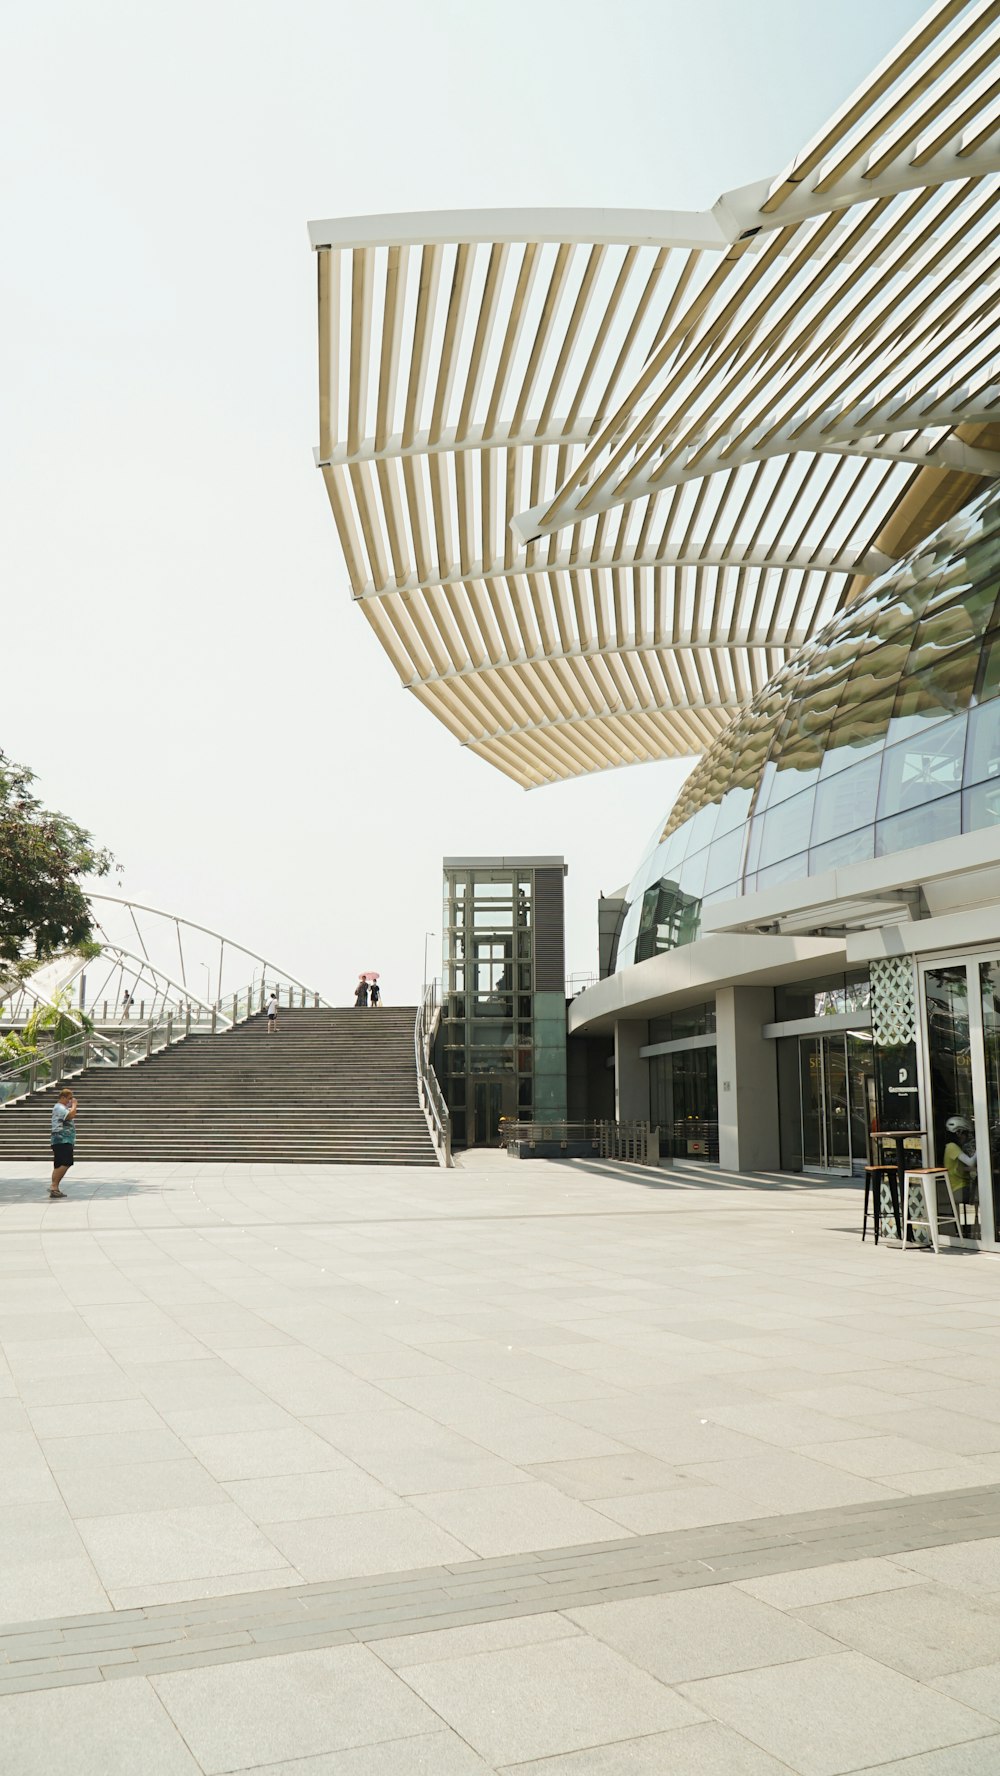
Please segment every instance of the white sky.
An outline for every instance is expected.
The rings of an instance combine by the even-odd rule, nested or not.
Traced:
[[[5,13],[0,279],[0,511],[5,609],[0,748],[36,769],[43,797],[92,828],[124,867],[118,890],[222,929],[345,1003],[359,968],[381,968],[387,1001],[415,998],[426,930],[438,930],[442,854],[564,853],[568,862],[568,970],[596,968],[596,895],[627,880],[687,769],[673,764],[635,767],[525,794],[457,743],[405,692],[351,600],[331,515],[311,453],[316,440],[315,269],[305,230],[308,218],[439,207],[551,205],[704,208],[723,190],[777,172],[923,10],[912,0],[569,0],[171,0],[37,0]]]

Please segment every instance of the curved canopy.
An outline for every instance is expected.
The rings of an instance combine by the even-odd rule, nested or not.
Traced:
[[[1000,470],[1000,404],[994,316],[1000,264],[1000,19],[999,0],[940,0],[778,178],[723,195],[710,212],[496,211],[360,218],[311,224],[319,278],[320,443],[318,453],[355,597],[408,688],[464,743],[526,788],[619,764],[700,752],[834,612]]]

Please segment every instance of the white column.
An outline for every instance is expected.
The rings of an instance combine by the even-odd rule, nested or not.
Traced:
[[[741,1171],[778,1170],[780,1165],[776,1052],[775,1043],[761,1036],[762,1025],[774,1019],[774,990],[766,987],[728,987],[716,993],[720,1166]]]

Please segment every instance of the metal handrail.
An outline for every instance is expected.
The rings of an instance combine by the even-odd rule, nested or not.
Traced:
[[[517,1120],[509,1117],[501,1122],[501,1143],[511,1152],[519,1148],[583,1146],[589,1144],[601,1158],[654,1166],[660,1163],[659,1129],[645,1121],[583,1120]]]
[[[434,982],[425,985],[418,1005],[414,1028],[414,1048],[420,1100],[440,1165],[445,1168],[452,1167],[451,1134],[451,1120],[449,1111],[431,1061],[431,1047],[440,1012]]]
[[[176,1030],[172,1014],[162,1024],[135,1025],[129,1030],[122,1030],[116,1039],[94,1032],[84,1032],[60,1044],[54,1044],[32,1057],[0,1067],[0,1108],[63,1079],[75,1077],[92,1066],[121,1069],[135,1065],[163,1049],[184,1040],[190,1033],[190,1020],[179,1020]]]

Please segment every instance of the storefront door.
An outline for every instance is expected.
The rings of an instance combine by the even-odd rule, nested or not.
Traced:
[[[852,1169],[851,1123],[846,1036],[840,1034],[829,1037],[813,1036],[799,1038],[799,1048],[803,1169],[849,1175]]]
[[[928,1162],[947,1168],[966,1232],[991,1244],[1000,1214],[1000,957],[963,957],[926,965],[922,968],[925,1027]]]

